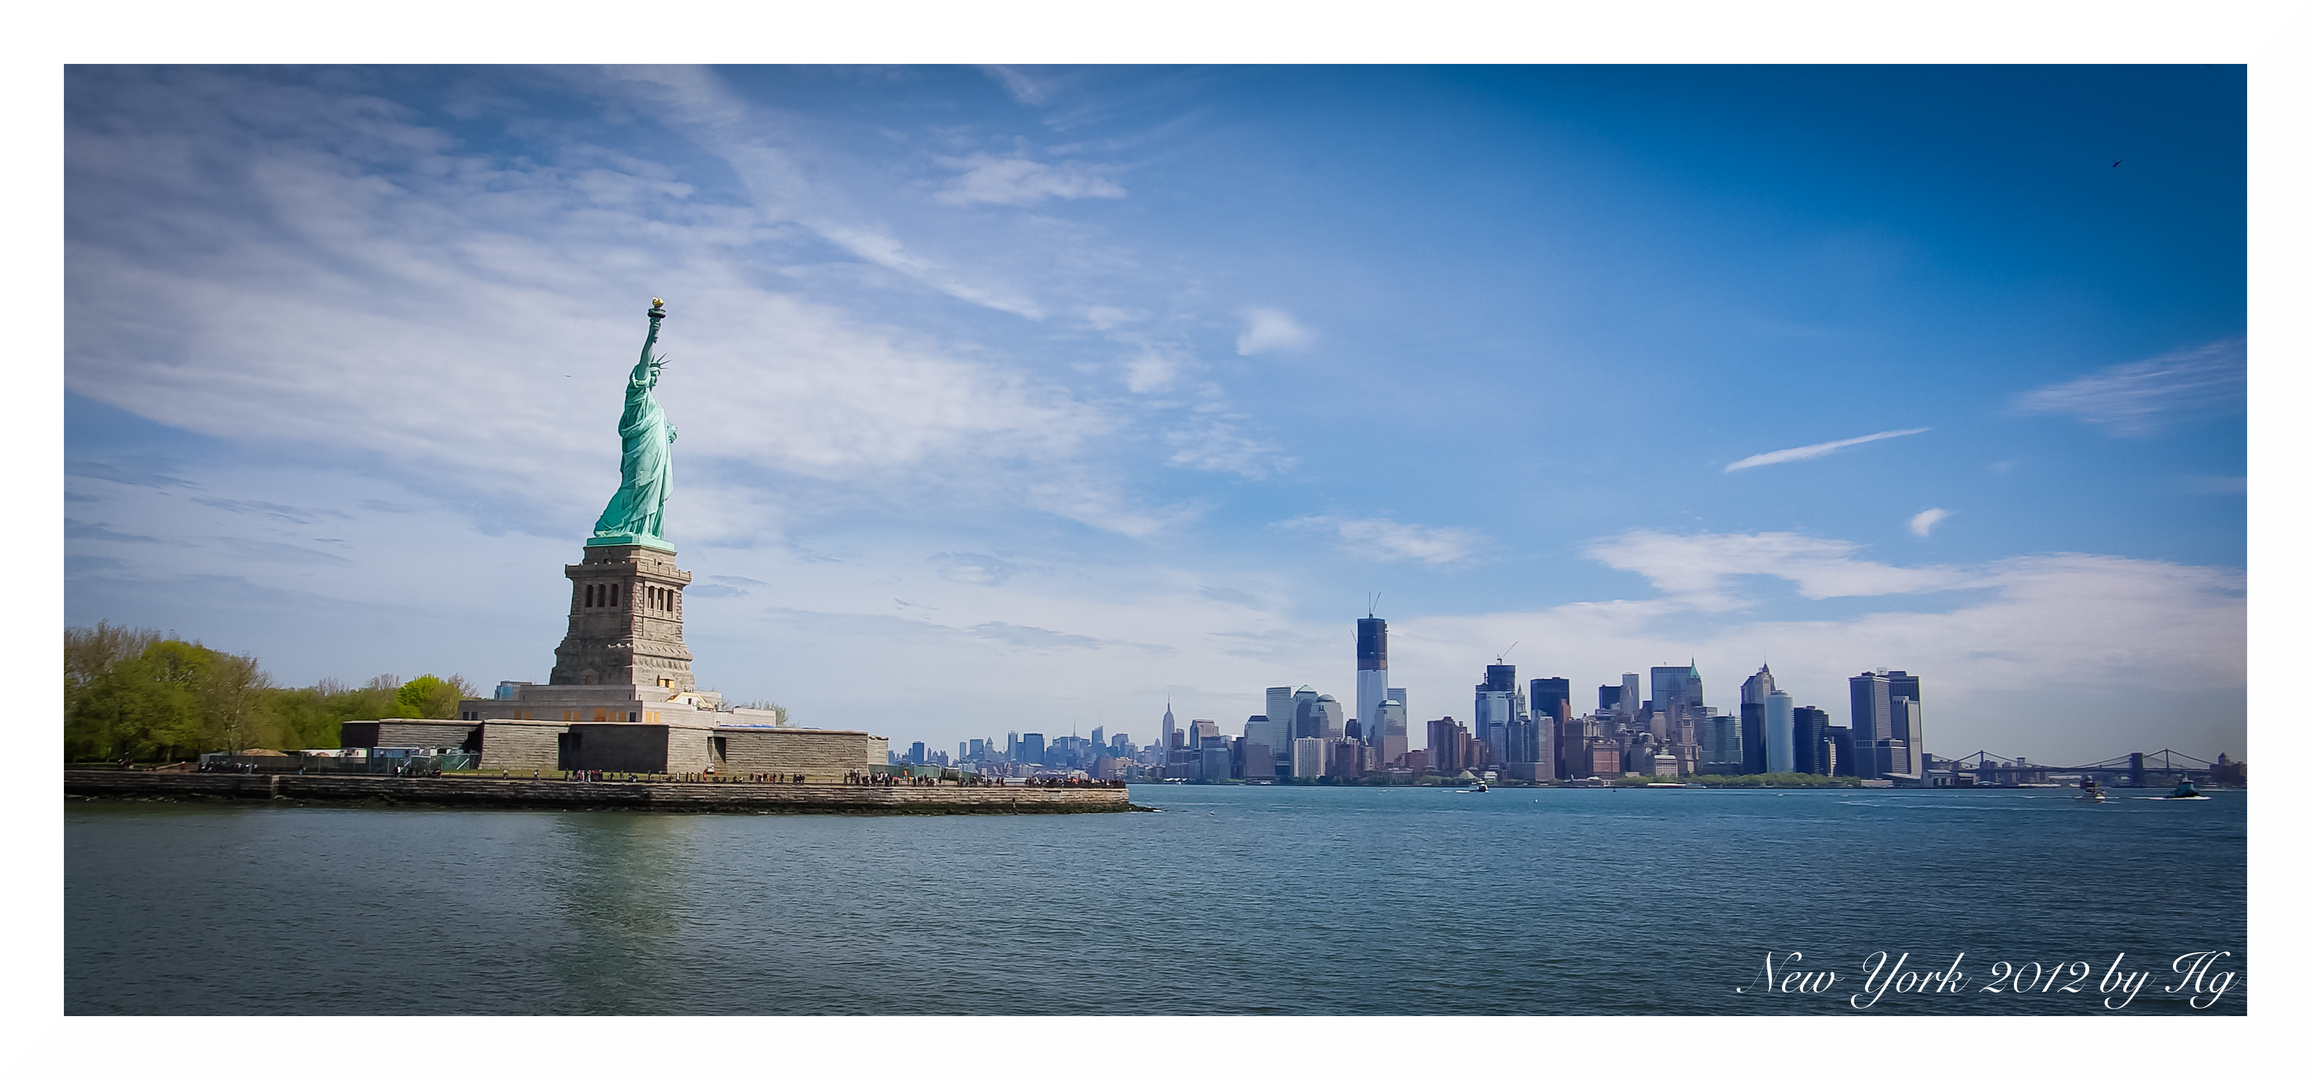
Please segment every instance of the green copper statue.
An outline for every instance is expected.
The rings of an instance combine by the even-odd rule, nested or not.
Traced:
[[[671,487],[671,446],[677,433],[653,395],[664,359],[652,355],[661,321],[665,316],[663,301],[653,297],[648,334],[638,362],[630,374],[618,431],[622,439],[621,482],[598,521],[588,547],[636,544],[672,551],[663,534],[665,504]]]

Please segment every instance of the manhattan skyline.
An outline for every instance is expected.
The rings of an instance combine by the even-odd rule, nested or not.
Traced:
[[[682,553],[698,679],[736,700],[778,699],[806,726],[857,727],[942,745],[1007,730],[1150,732],[1165,707],[1234,730],[1281,683],[1356,698],[1354,620],[1371,610],[1389,621],[1388,682],[1410,689],[1413,725],[1464,709],[1468,671],[1494,655],[1584,692],[1655,664],[1693,662],[1720,682],[1770,663],[1782,686],[1845,723],[1845,679],[1876,667],[1931,672],[1935,753],[1987,750],[2055,760],[2161,748],[2245,756],[2245,81],[2240,68],[1215,69],[67,69],[66,621],[151,625],[259,657],[282,683],[455,672],[484,685],[545,675],[568,561],[617,478],[616,387],[646,298],[667,298],[665,405],[681,435],[666,534]]]

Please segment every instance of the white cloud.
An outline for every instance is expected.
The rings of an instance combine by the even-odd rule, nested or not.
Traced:
[[[1184,426],[1168,433],[1165,440],[1176,449],[1169,459],[1169,463],[1207,471],[1229,473],[1249,479],[1258,480],[1290,471],[1298,462],[1277,447],[1243,434],[1229,418],[1218,416],[1198,416]]]
[[[1950,512],[1941,508],[1931,508],[1920,512],[1912,517],[1908,524],[1909,531],[1914,535],[1921,537],[1927,537],[1934,526],[1949,516]]]
[[[752,229],[799,226],[871,264],[888,269],[957,299],[1034,319],[1042,317],[1039,304],[982,264],[959,270],[944,260],[922,256],[894,236],[886,225],[868,223],[839,184],[813,181],[834,166],[823,158],[799,163],[795,147],[802,142],[777,111],[755,106],[733,93],[713,71],[695,67],[609,69],[582,88],[616,100],[622,106],[643,110],[727,163],[745,189],[751,204],[735,212],[724,242],[736,244],[758,239]]]
[[[1182,370],[1183,362],[1180,357],[1160,348],[1150,347],[1138,352],[1124,362],[1125,383],[1128,389],[1135,393],[1145,394],[1164,389],[1172,384]]]
[[[1315,333],[1294,319],[1288,312],[1271,308],[1251,308],[1244,313],[1245,326],[1237,341],[1237,353],[1248,356],[1271,351],[1295,351],[1307,348],[1314,342]]]
[[[817,233],[863,260],[907,276],[958,299],[1033,319],[1041,318],[1041,310],[1033,300],[1013,290],[978,280],[910,252],[895,238],[886,233],[825,221],[816,221],[811,224]]]
[[[1479,546],[1480,536],[1467,530],[1406,524],[1386,519],[1348,519],[1326,516],[1311,516],[1279,522],[1282,527],[1319,529],[1334,533],[1343,551],[1374,561],[1418,561],[1437,566],[1468,559]]]
[[[2066,414],[2103,426],[2115,435],[2134,437],[2151,435],[2171,423],[2191,417],[2235,412],[2244,409],[2246,382],[2246,347],[2243,339],[2230,339],[2141,361],[2117,365],[2088,376],[2027,392],[2016,399],[2016,408],[2026,413]]]
[[[947,553],[943,552],[932,557],[929,561],[935,566],[940,577],[957,583],[997,586],[1005,584],[1020,568],[1005,560],[993,556],[974,553]]]
[[[71,392],[177,427],[243,442],[327,447],[423,478],[423,487],[522,524],[580,525],[598,511],[616,471],[616,390],[639,345],[645,297],[670,299],[663,348],[673,356],[660,395],[682,434],[681,527],[690,539],[776,534],[760,474],[825,481],[848,498],[912,502],[926,495],[1028,507],[1131,536],[1153,535],[1174,515],[1141,507],[1085,450],[1121,420],[1058,386],[963,348],[762,287],[756,210],[701,204],[641,162],[623,173],[580,144],[564,154],[583,166],[452,156],[455,143],[388,111],[350,125],[314,92],[204,70],[163,87],[122,71],[108,92],[128,111],[162,109],[166,128],[75,128],[66,147],[78,190],[105,191],[99,217],[84,197],[67,245],[69,350],[64,377]],[[923,277],[945,274],[879,235],[828,229],[864,256]],[[749,486],[717,485],[701,464],[721,460],[754,470]],[[247,206],[264,206],[267,228],[244,228]],[[197,235],[199,242],[156,248],[160,236]],[[266,139],[240,120],[262,112]]]
[[[1078,163],[1047,164],[1020,157],[1004,158],[978,152],[963,158],[939,157],[939,164],[962,171],[933,197],[939,202],[951,205],[978,203],[1025,206],[1048,199],[1121,198],[1127,194],[1124,188],[1102,175],[1098,169]]]
[[[1857,437],[1756,454],[1725,466],[1726,473],[1760,466],[1821,457],[1845,448],[1877,441],[1923,433],[1931,428],[1917,428],[1885,431]]]
[[[1980,586],[1980,574],[1949,567],[1904,568],[1855,558],[1860,544],[1783,532],[1679,535],[1639,530],[1591,542],[1585,553],[1608,566],[1642,574],[1674,604],[1707,610],[1734,610],[1746,605],[1733,589],[1733,579],[1757,574],[1792,581],[1805,598],[1861,597],[1930,592]]]
[[[1049,97],[1047,88],[1013,68],[1001,65],[981,65],[981,70],[997,81],[1017,102],[1028,105],[1041,105]]]
[[[1108,305],[1092,305],[1085,308],[1083,313],[1086,321],[1093,329],[1105,332],[1146,318],[1146,312]]]
[[[1981,591],[1935,611],[1900,610],[1900,601],[1865,614],[1762,620],[1726,615],[1699,618],[1679,599],[1572,603],[1533,611],[1391,620],[1391,670],[1421,699],[1423,688],[1462,685],[1502,643],[1518,639],[1527,675],[1567,675],[1582,689],[1652,663],[1696,657],[1708,683],[1710,703],[1727,706],[1735,684],[1764,658],[1801,704],[1819,704],[1840,724],[1848,722],[1845,678],[1881,666],[1905,668],[1926,680],[1928,750],[1953,757],[1981,748],[2054,760],[2091,760],[2118,752],[2167,746],[2204,756],[2244,749],[2245,601],[2241,576],[2223,569],[2099,555],[2059,554],[2006,559],[1953,572]],[[1416,706],[1424,716],[1453,710],[1432,697]]]

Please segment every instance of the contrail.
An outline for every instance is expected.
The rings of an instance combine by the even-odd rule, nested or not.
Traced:
[[[1755,467],[1822,456],[1850,446],[1926,432],[1929,428],[1884,431],[1858,437],[1756,454],[1725,466],[1724,473]]]

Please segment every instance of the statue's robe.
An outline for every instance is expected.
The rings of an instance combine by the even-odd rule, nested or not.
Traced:
[[[674,434],[665,413],[652,395],[652,375],[646,354],[629,379],[619,430],[622,439],[621,484],[595,525],[595,535],[605,537],[623,535],[663,539],[664,506],[671,487],[671,444]]]

